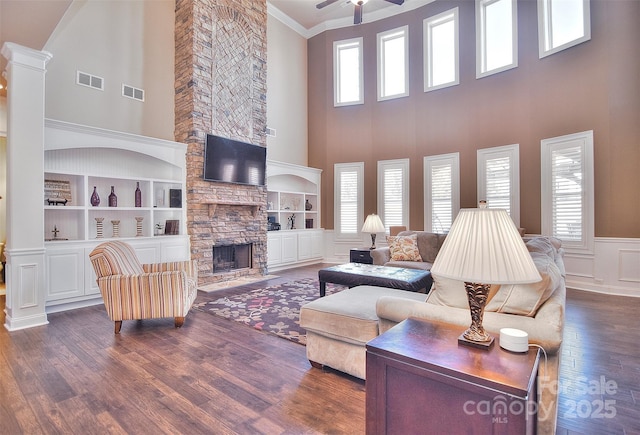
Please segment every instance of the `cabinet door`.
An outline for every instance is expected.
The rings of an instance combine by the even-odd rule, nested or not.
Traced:
[[[268,266],[271,266],[279,264],[282,262],[282,238],[280,233],[274,232],[269,232],[267,235],[267,254],[268,258],[267,262]]]
[[[324,254],[323,243],[324,239],[323,238],[323,231],[313,231],[311,235],[311,258],[323,258]]]
[[[85,264],[84,253],[84,249],[80,248],[47,248],[45,257],[46,261],[47,278],[46,282],[47,296],[47,301],[84,296],[84,270]]]
[[[282,233],[282,263],[290,263],[298,261],[298,249],[297,233]]]
[[[312,258],[312,251],[313,235],[308,232],[298,234],[298,260],[306,260]]]

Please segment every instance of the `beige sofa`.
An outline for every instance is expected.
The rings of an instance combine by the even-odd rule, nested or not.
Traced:
[[[442,321],[460,326],[463,331],[470,323],[470,315],[463,283],[434,277],[434,285],[429,295],[373,286],[358,286],[314,301],[302,307],[299,324],[307,331],[307,356],[314,366],[327,366],[365,380],[366,368],[366,343],[406,318],[412,317],[428,320]],[[483,324],[485,329],[497,338],[501,328],[509,327],[523,330],[528,333],[530,343],[543,346],[549,359],[541,364],[539,393],[538,434],[554,433],[557,414],[557,387],[560,349],[562,342],[566,293],[564,276],[563,251],[558,240],[545,237],[538,237],[527,240],[527,246],[543,278],[539,284],[493,287],[485,311]]]
[[[417,239],[417,245],[422,261],[393,261],[389,245],[371,250],[371,255],[374,265],[379,265],[417,269],[430,270],[436,256],[444,241],[446,235],[419,231],[401,231],[397,236],[410,236],[415,234]]]

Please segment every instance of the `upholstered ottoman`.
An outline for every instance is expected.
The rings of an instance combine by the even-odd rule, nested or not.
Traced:
[[[327,366],[365,380],[366,364],[366,343],[379,335],[379,320],[376,314],[376,302],[380,296],[395,296],[422,301],[426,300],[427,294],[409,292],[402,290],[372,286],[357,286],[331,295],[320,298],[303,306],[300,313],[300,324],[307,332],[307,340],[306,347],[307,357],[314,367]]]

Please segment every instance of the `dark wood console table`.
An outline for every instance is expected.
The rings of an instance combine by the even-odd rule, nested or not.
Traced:
[[[535,434],[537,421],[537,376],[539,360],[539,349],[531,349],[526,353],[513,353],[501,349],[497,341],[489,351],[458,345],[457,338],[466,328],[442,323],[408,319],[367,343],[366,388],[366,434],[401,434],[418,433],[441,434],[463,433],[494,434]]]

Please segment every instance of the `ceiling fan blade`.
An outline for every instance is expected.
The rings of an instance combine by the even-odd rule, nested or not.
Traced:
[[[360,24],[362,21],[362,17],[363,11],[362,9],[363,7],[361,3],[354,6],[354,24]]]
[[[316,5],[316,7],[317,9],[321,9],[334,3],[340,0],[326,0]]]
[[[391,3],[393,3],[397,5],[402,5],[404,2],[404,0],[385,0]]]

